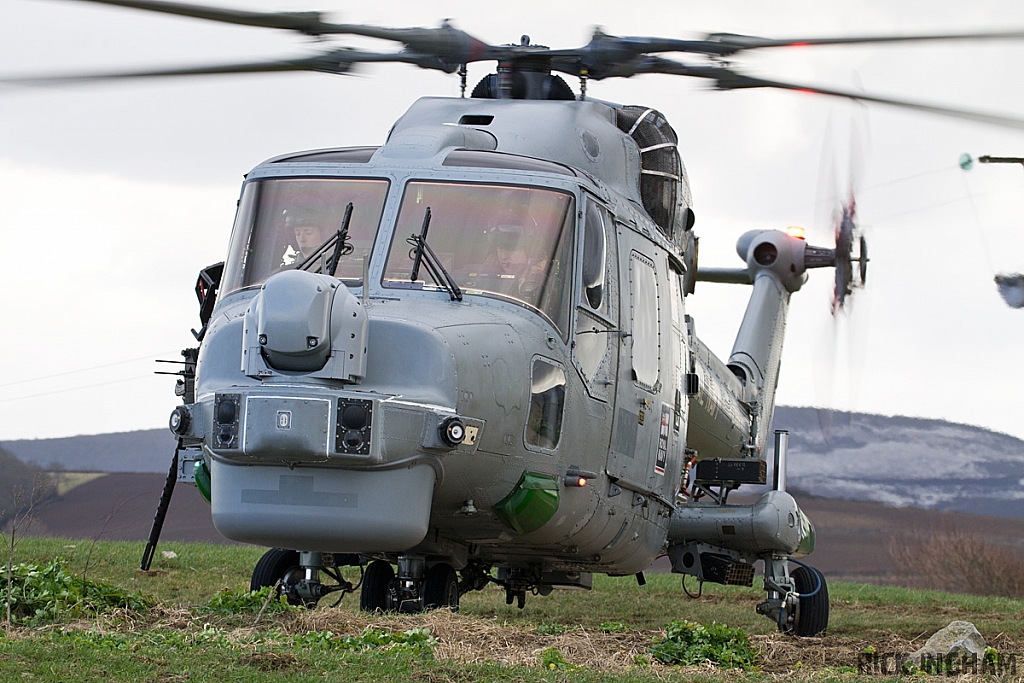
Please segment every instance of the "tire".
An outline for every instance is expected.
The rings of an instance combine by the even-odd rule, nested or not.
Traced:
[[[250,584],[250,591],[257,591],[265,587],[273,586],[287,574],[292,568],[299,568],[300,555],[297,551],[272,548],[263,555],[257,563],[253,571]]]
[[[457,612],[459,608],[459,594],[458,583],[455,570],[449,565],[443,563],[432,566],[426,573],[423,588],[424,609],[437,609],[446,608],[453,612]]]
[[[814,568],[800,566],[790,574],[794,582],[796,591],[801,595],[799,605],[798,617],[792,632],[797,636],[806,637],[817,635],[825,631],[828,625],[829,613],[829,600],[826,580],[822,574]],[[819,585],[820,580],[820,590],[814,591]]]
[[[300,556],[297,551],[272,548],[265,553],[258,562],[253,572],[250,584],[250,591],[256,591],[268,586],[273,586],[278,582],[294,571],[301,575]],[[303,606],[310,610],[316,607],[316,601],[305,601],[290,594],[282,582],[282,591],[286,597],[288,604],[295,606]]]
[[[377,559],[369,564],[364,574],[360,598],[360,610],[367,612],[385,612],[392,609],[390,593],[395,577],[394,571],[390,563]]]

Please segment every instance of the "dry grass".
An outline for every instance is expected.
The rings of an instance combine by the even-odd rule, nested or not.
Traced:
[[[259,651],[242,657],[239,661],[242,665],[253,667],[263,671],[286,671],[298,668],[299,664],[297,657],[290,653],[283,653],[268,651]]]
[[[493,619],[439,610],[423,614],[371,616],[337,610],[319,610],[296,615],[288,627],[298,632],[329,630],[338,634],[357,634],[368,626],[393,631],[427,627],[438,642],[434,649],[436,659],[472,663],[495,663],[507,666],[537,664],[539,653],[548,648],[557,648],[568,662],[602,670],[621,671],[636,665],[635,657],[644,656],[657,631],[632,631],[625,633],[606,633],[575,626],[559,634],[541,635],[521,627],[499,622]]]
[[[906,585],[915,587],[981,595],[1024,598],[1024,562],[1013,552],[973,533],[951,526],[894,538],[889,545],[889,550]]]
[[[639,660],[645,660],[654,672],[665,670],[680,671],[679,667],[665,666],[648,656],[648,650],[655,638],[665,636],[662,630],[628,630],[622,633],[606,633],[577,626],[555,635],[540,635],[533,630],[483,617],[451,613],[443,610],[417,615],[366,616],[331,609],[295,614],[286,626],[287,631],[302,632],[328,630],[340,635],[356,635],[368,626],[394,631],[426,627],[438,642],[434,649],[436,659],[458,663],[494,663],[506,666],[535,666],[541,653],[548,648],[556,648],[569,663],[595,670],[621,673],[635,669]],[[751,636],[750,640],[759,652],[757,663],[762,672],[770,674],[790,674],[802,670],[811,671],[826,668],[857,667],[860,653],[869,645],[884,653],[908,653],[918,648],[931,632],[910,639],[895,635],[875,636],[869,641],[859,637],[832,635],[813,638],[796,638],[778,633]],[[1005,647],[1016,648],[1020,645],[1004,639],[999,643]]]

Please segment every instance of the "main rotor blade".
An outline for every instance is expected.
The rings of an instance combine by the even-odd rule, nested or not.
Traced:
[[[744,50],[775,47],[790,47],[869,44],[936,41],[956,41],[1015,40],[1024,39],[1024,29],[1002,31],[962,33],[877,36],[863,36],[816,38],[771,39],[727,33],[714,33],[707,36],[707,42],[719,44],[729,52],[716,52],[712,54],[732,54]]]
[[[821,45],[893,43],[900,42],[986,40],[1015,40],[1024,39],[1024,30],[947,34],[845,37],[831,38],[786,39],[780,40],[725,33],[708,34],[704,39],[680,39],[609,35],[597,28],[589,43],[583,48],[552,50],[548,53],[551,57],[565,63],[575,61],[581,68],[585,68],[592,77],[615,70],[624,63],[644,55],[671,52],[678,52],[723,57],[729,56],[745,50],[776,47],[817,46]]]
[[[0,78],[0,85],[55,85],[120,80],[188,76],[199,76],[223,74],[260,73],[300,71],[340,74],[348,74],[357,63],[399,62],[412,64],[431,69],[446,69],[447,65],[442,64],[432,55],[422,55],[410,52],[396,53],[371,53],[354,50],[340,49],[309,57],[245,63],[87,74],[81,74]]]
[[[261,73],[299,71],[327,71],[333,73],[347,73],[351,68],[351,64],[339,64],[333,69],[321,65],[318,58],[270,61],[247,63],[161,69],[85,74],[0,78],[0,85],[22,85],[26,86],[45,85],[66,85],[80,83],[182,76],[196,76],[226,74]]]
[[[309,35],[321,35],[334,25],[321,21],[322,14],[316,11],[300,12],[259,12],[221,8],[159,0],[76,0],[80,2],[89,2],[171,14],[241,25],[292,30]]]
[[[886,97],[873,96],[866,93],[803,85],[747,76],[725,67],[713,66],[695,66],[651,56],[646,56],[630,65],[630,75],[642,73],[658,73],[689,76],[713,80],[717,89],[724,90],[756,88],[772,88],[805,92],[881,104],[1021,130],[1024,130],[1024,120],[1006,116],[958,109],[925,103]]]
[[[761,87],[783,89],[819,94],[865,102],[870,102],[946,116],[1020,130],[1024,130],[1024,119],[954,108],[907,100],[869,95],[864,93],[796,84],[748,77],[739,75],[739,82],[729,78],[718,81],[717,88],[722,89],[753,88]]]
[[[259,12],[222,8],[160,0],[78,0],[78,1],[125,7],[240,25],[290,30],[312,36],[335,35],[357,35],[402,43],[413,52],[434,56],[452,65],[450,70],[454,72],[459,64],[487,59],[492,47],[445,22],[438,28],[387,28],[356,24],[338,24],[325,21],[321,12]]]

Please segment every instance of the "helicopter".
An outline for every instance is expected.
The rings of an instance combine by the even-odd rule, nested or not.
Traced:
[[[1001,296],[1007,305],[1013,308],[1024,308],[1024,273],[1001,273],[994,276],[994,281]],[[979,163],[995,163],[1000,164],[1004,163],[1024,165],[1024,158],[1018,157],[998,157],[990,155],[983,155],[978,158]]]
[[[380,145],[286,153],[257,166],[245,179],[226,262],[202,270],[195,289],[200,305],[199,347],[186,350],[171,429],[180,439],[143,563],[147,569],[175,481],[194,483],[209,497],[214,524],[226,537],[271,548],[253,570],[252,587],[280,586],[291,602],[311,606],[328,595],[356,590],[338,571],[342,566],[360,567],[360,606],[367,610],[456,608],[460,595],[497,583],[510,603],[557,588],[588,589],[594,573],[638,577],[663,552],[674,571],[701,581],[752,586],[755,562],[762,561],[766,599],[757,608],[786,632],[811,636],[827,628],[828,601],[825,577],[798,559],[813,551],[813,526],[785,488],[785,434],[775,435],[774,489],[749,506],[728,501],[743,484],[766,484],[770,431],[788,304],[812,268],[834,268],[837,308],[866,280],[867,251],[852,201],[842,208],[834,247],[812,247],[797,234],[771,230],[745,233],[736,244],[742,268],[701,268],[689,185],[670,123],[653,107],[610,104],[587,97],[588,82],[651,72],[711,79],[720,88],[809,88],[745,76],[718,60],[744,50],[829,43],[829,39],[776,41],[718,33],[699,40],[620,38],[599,32],[583,49],[555,50],[532,44],[489,46],[446,24],[437,29],[389,29],[327,22],[314,14],[240,12],[173,3],[121,1],[110,4],[318,35],[353,34],[401,42],[399,54],[338,49],[307,59],[86,77],[133,78],[281,70],[347,72],[360,63],[396,61],[462,75],[467,62],[499,62],[466,98],[425,98],[415,102]],[[729,358],[721,360],[702,343],[684,305],[700,281],[750,285],[752,296]],[[832,90],[810,89],[821,94],[891,104],[1019,127],[1017,120]],[[685,65],[656,55],[679,51],[705,60]],[[319,235],[310,248],[300,243],[300,229]],[[578,96],[557,73],[580,78]],[[1021,37],[1019,32],[941,38]]]

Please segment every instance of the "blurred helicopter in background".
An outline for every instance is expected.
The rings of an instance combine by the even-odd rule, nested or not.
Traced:
[[[993,278],[1000,294],[1006,303],[1013,308],[1024,308],[1024,273],[1000,273]],[[978,158],[979,163],[1008,163],[1024,165],[1024,158],[1018,157],[996,157],[989,155],[983,155]]]
[[[362,610],[456,609],[463,594],[498,584],[510,605],[557,588],[589,589],[593,573],[642,578],[654,559],[667,553],[674,571],[701,581],[751,586],[760,560],[766,597],[756,608],[786,632],[813,636],[828,627],[826,578],[799,560],[814,548],[814,527],[785,488],[786,432],[770,433],[789,301],[815,267],[834,269],[834,313],[866,282],[868,259],[852,196],[836,210],[834,247],[812,247],[796,229],[747,231],[736,242],[742,268],[700,268],[690,189],[672,125],[652,107],[608,103],[587,96],[589,81],[643,74],[681,75],[710,80],[717,89],[771,88],[812,92],[1023,129],[1019,119],[746,76],[724,61],[741,51],[794,46],[935,40],[1021,39],[1024,32],[777,40],[718,33],[691,40],[612,36],[599,30],[582,48],[550,49],[523,37],[514,45],[488,45],[445,22],[438,28],[388,28],[327,22],[318,12],[253,12],[148,0],[90,0],[106,4],[318,36],[357,35],[400,43],[399,53],[330,48],[308,58],[5,81],[47,83],[280,71],[348,73],[361,63],[400,62],[460,75],[463,98],[421,98],[395,123],[383,144],[288,153],[263,162],[245,177],[225,262],[203,269],[195,286],[200,305],[199,347],[186,350],[170,427],[179,440],[141,568],[149,569],[175,482],[195,483],[210,503],[213,523],[228,538],[271,548],[253,569],[251,587],[278,586],[292,603],[313,606],[328,595],[359,591]],[[730,354],[723,361],[702,343],[684,306],[700,281],[751,285],[751,296]],[[768,483],[768,441],[774,441],[773,489],[748,505],[728,500],[741,485]],[[466,64],[498,62],[466,97]],[[694,64],[666,59],[664,53],[695,55]],[[343,567],[359,567],[358,585],[344,578]],[[578,95],[558,73],[579,79]]]
[[[1024,308],[1024,273],[1009,273],[1005,272],[994,275],[994,279],[998,292],[1008,306],[1012,308]],[[978,156],[977,162],[985,164],[1019,164],[1024,168],[1024,157],[999,157],[988,155]],[[959,165],[962,170],[968,171],[973,168],[975,159],[969,153],[965,153],[960,156]]]

